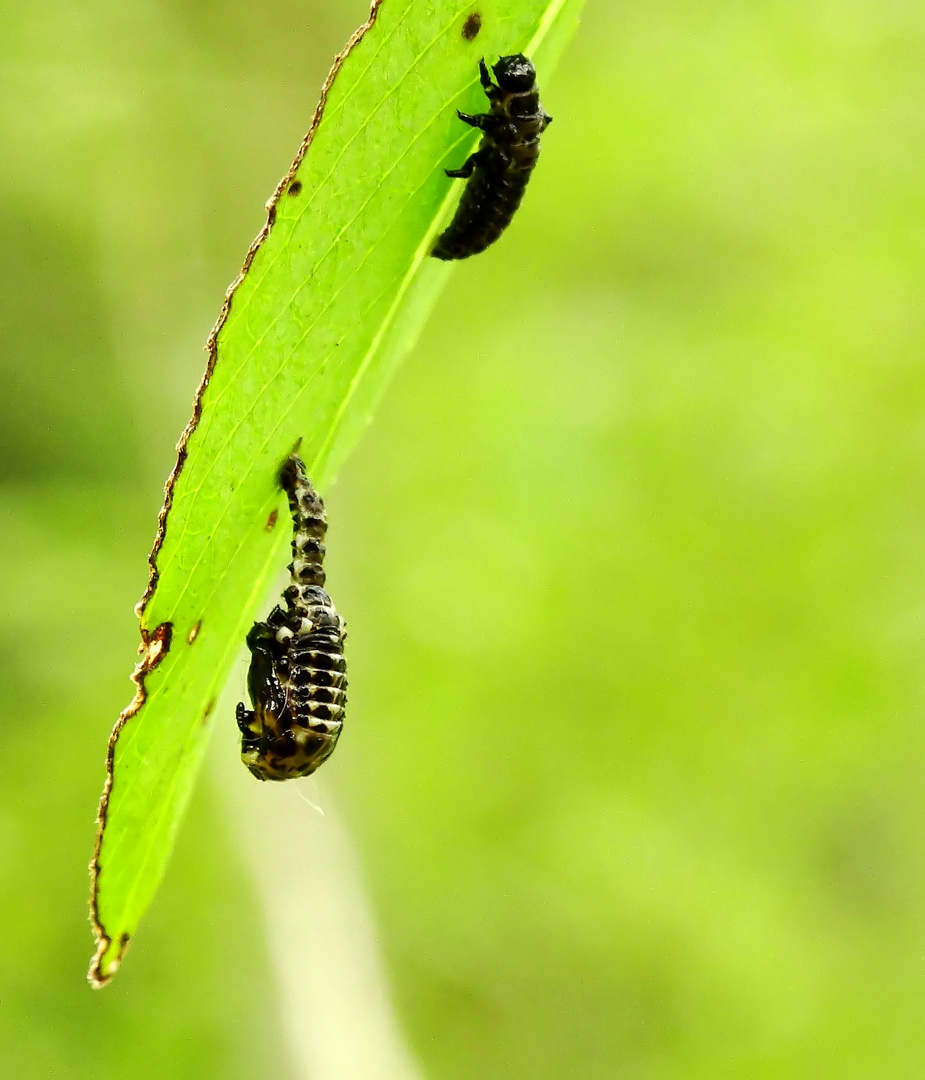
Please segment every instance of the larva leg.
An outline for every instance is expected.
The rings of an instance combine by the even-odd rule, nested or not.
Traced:
[[[266,623],[274,632],[282,627],[286,625],[287,613],[277,604],[271,612],[266,621]]]
[[[479,62],[480,80],[481,85],[484,91],[489,98],[496,96],[498,92],[498,87],[493,83],[484,58],[481,58]]]
[[[458,118],[465,123],[480,130],[487,131],[497,127],[501,123],[505,122],[505,118],[494,114],[480,114],[474,115],[465,113],[457,110]]]
[[[236,709],[236,720],[239,730],[244,737],[253,736],[253,732],[251,726],[254,720],[254,712],[246,709],[244,704],[239,702]]]
[[[451,178],[458,178],[467,179],[471,177],[476,166],[479,163],[480,157],[479,151],[472,154],[460,168],[455,170],[446,169],[445,174]]]

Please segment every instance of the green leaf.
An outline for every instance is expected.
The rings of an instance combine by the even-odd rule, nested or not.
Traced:
[[[541,85],[576,22],[581,0],[485,0],[477,6],[483,25],[475,41],[465,41],[460,30],[477,5],[445,0],[377,0],[366,23],[336,60],[299,156],[268,204],[268,219],[229,295],[209,343],[210,359],[167,491],[151,561],[151,582],[138,608],[143,645],[135,700],[118,721],[111,737],[93,872],[92,914],[98,945],[89,978],[98,987],[112,976],[161,879],[205,749],[215,702],[273,578],[287,561],[288,517],[276,480],[279,466],[298,440],[311,475],[322,491],[361,431],[396,364],[412,345],[451,267],[428,257],[429,246],[461,188],[442,173],[464,159],[478,135],[457,122],[456,107],[480,112],[485,103],[477,78],[477,59],[522,50],[537,62]]]

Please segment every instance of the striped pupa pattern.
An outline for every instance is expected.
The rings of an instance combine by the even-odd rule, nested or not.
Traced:
[[[325,590],[324,539],[327,527],[323,502],[308,478],[302,459],[294,454],[286,459],[280,473],[280,484],[287,495],[293,523],[291,583],[283,593],[284,606],[275,606],[265,622],[256,622],[245,640],[252,656],[247,683],[252,709],[239,702],[235,716],[242,736],[242,761],[257,779],[281,781],[311,774],[332,754],[342,729],[346,703],[345,624]]]

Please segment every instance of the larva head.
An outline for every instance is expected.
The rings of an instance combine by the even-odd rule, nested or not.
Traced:
[[[521,54],[516,54],[508,56],[502,56],[492,69],[499,87],[503,90],[514,93],[527,92],[534,88],[536,76],[535,69],[531,61]]]

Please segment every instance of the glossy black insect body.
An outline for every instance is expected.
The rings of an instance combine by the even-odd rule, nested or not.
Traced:
[[[490,113],[475,115],[458,112],[460,120],[484,132],[479,147],[458,170],[445,170],[448,177],[468,180],[453,220],[434,245],[431,255],[442,260],[462,259],[481,252],[496,241],[510,222],[521,201],[539,155],[539,137],[552,120],[541,108],[534,66],[524,55],[502,56],[492,69],[498,84],[493,83],[484,59],[479,62],[480,80],[491,107]]]
[[[235,716],[242,735],[242,759],[254,776],[262,780],[285,780],[313,773],[332,753],[342,728],[346,702],[345,625],[324,588],[324,537],[327,529],[323,503],[307,477],[302,459],[293,454],[284,462],[279,480],[288,497],[293,523],[291,583],[283,593],[285,608],[276,605],[265,622],[256,622],[246,638],[251,657],[247,683],[253,710],[239,702]]]

